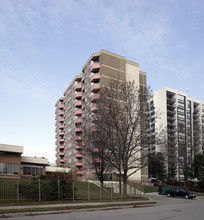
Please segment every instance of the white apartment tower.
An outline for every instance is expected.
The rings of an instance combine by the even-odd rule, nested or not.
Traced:
[[[164,87],[164,88],[154,92],[151,99],[148,103],[148,123],[149,129],[148,133],[152,135],[155,133],[159,133],[163,128],[165,132],[165,142],[161,145],[157,145],[157,142],[152,142],[149,146],[148,150],[150,154],[151,153],[164,152],[164,156],[166,157],[167,164],[166,162],[167,171],[171,178],[182,181],[184,179],[183,170],[184,165],[191,165],[194,158],[194,155],[203,153],[204,149],[204,102],[189,98],[187,93],[185,93],[172,89]]]

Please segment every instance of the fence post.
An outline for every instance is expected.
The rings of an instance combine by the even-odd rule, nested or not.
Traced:
[[[74,187],[74,180],[72,184],[73,190],[72,188],[73,192],[73,202],[75,199],[74,192],[75,194]]]
[[[111,183],[111,201],[113,198],[113,183]]]
[[[19,202],[19,178],[17,178],[17,202]]]
[[[41,201],[41,183],[39,178],[39,201]]]
[[[58,178],[58,202],[60,199],[60,182]]]

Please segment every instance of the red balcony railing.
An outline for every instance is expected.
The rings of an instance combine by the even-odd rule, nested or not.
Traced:
[[[84,156],[82,154],[78,153],[74,156],[77,158],[82,158]]]
[[[60,129],[64,129],[64,125],[60,125],[59,127]]]
[[[95,105],[91,107],[91,112],[96,112],[98,109],[99,108]]]
[[[84,173],[85,172],[81,170],[77,170],[76,173],[78,175],[83,175]]]
[[[94,82],[99,80],[100,78],[100,73],[96,73],[92,75],[90,79],[91,82]]]
[[[59,122],[64,122],[65,118],[63,117],[59,119]]]
[[[100,94],[94,94],[91,99],[91,102],[94,102],[100,99]]]
[[[75,85],[74,88],[75,91],[80,91],[82,89],[82,85],[83,84],[79,83]]]
[[[75,111],[75,116],[78,116],[82,114],[82,109],[79,109]]]
[[[75,124],[80,123],[82,123],[82,118],[79,118],[75,119]]]
[[[91,65],[90,72],[91,72],[100,68],[100,63],[99,62],[95,62]]]
[[[59,148],[60,149],[64,149],[66,147],[64,145],[60,145]]]
[[[60,104],[59,109],[63,109],[64,108],[64,104]]]
[[[76,142],[77,141],[81,141],[82,139],[82,135],[78,135],[76,136],[75,137]]]
[[[81,107],[82,106],[82,102],[80,101],[76,101],[74,104],[75,107]]]
[[[76,161],[75,166],[83,166],[83,162],[77,162]]]
[[[59,116],[63,116],[65,112],[64,111],[60,111],[59,114]]]
[[[91,92],[94,92],[99,91],[100,87],[100,83],[97,83],[93,84],[91,88]]]
[[[80,127],[76,127],[75,130],[75,132],[80,133],[78,132],[82,132],[82,128]]]
[[[82,148],[82,146],[80,145],[76,145],[75,148],[77,150],[81,150]]]
[[[76,94],[75,92],[74,98],[77,99],[81,98],[82,96],[82,92],[77,92]]]

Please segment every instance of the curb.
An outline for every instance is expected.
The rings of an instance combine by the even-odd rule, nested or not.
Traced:
[[[148,207],[157,206],[158,204],[158,202],[154,201],[156,203],[152,204],[141,204],[137,203],[129,205],[130,204],[124,205],[113,206],[107,207],[98,207],[90,208],[74,209],[64,210],[46,211],[27,212],[17,213],[13,213],[1,214],[0,217],[1,218],[17,217],[26,216],[46,215],[55,214],[71,213],[74,212],[91,211],[104,210],[104,211],[107,210],[122,209],[127,208],[137,208]]]

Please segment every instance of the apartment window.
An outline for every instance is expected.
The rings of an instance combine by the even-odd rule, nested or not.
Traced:
[[[71,131],[71,126],[68,130],[68,133],[72,132]]]
[[[8,163],[0,163],[0,173],[9,174],[18,174],[18,164]]]
[[[71,108],[71,104],[69,104],[68,108],[68,112]],[[71,97],[70,96],[70,98],[71,98]]]
[[[71,125],[71,120],[68,121],[68,126]]]
[[[70,87],[67,92],[68,94],[69,95],[70,95],[72,88]]]
[[[23,174],[29,174],[33,176],[42,175],[43,175],[43,167],[41,166],[34,166],[24,165],[22,166],[23,170]]]
[[[68,118],[72,117],[71,116],[71,112],[68,113]]]
[[[68,103],[71,102],[71,95],[68,100]]]

